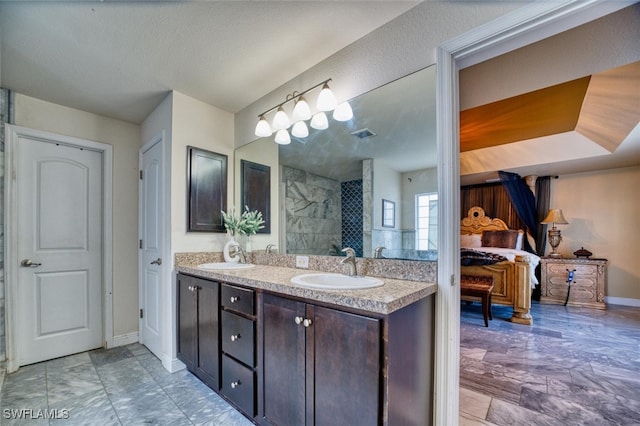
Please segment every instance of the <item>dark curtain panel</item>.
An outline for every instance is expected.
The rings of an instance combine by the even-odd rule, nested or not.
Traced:
[[[518,215],[522,219],[526,226],[526,230],[533,236],[537,235],[536,205],[534,195],[523,179],[517,174],[503,171],[499,171],[499,176],[502,184],[505,188]],[[532,253],[536,253],[533,249],[526,238],[524,240],[524,249]]]
[[[503,220],[510,229],[518,229],[527,230],[524,222],[519,218],[517,213],[513,206],[507,193],[500,182],[467,186],[461,187],[461,218],[467,217],[469,209],[474,206],[478,206],[484,209],[486,216],[493,218],[498,218]]]
[[[544,219],[550,208],[550,198],[551,176],[546,176],[544,177],[539,177],[536,182],[536,208],[537,230],[535,239],[536,245],[536,254],[542,257],[546,248],[547,238],[547,234],[541,222]]]

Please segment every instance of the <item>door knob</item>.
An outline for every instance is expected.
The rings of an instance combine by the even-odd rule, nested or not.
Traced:
[[[29,259],[24,259],[20,262],[20,266],[25,267],[31,267],[33,268],[41,266],[41,263],[36,263],[31,261],[33,260]]]
[[[160,265],[161,265],[162,261],[161,258],[159,258],[153,261],[151,261],[151,264]]]

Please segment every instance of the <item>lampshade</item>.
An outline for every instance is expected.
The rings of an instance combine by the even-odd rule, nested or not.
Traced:
[[[275,138],[275,142],[282,145],[286,145],[290,143],[291,141],[290,136],[287,130],[285,129],[280,129],[276,134]]]
[[[292,121],[297,122],[305,120],[309,120],[312,116],[310,108],[304,97],[302,95],[295,104],[292,115]]]
[[[291,134],[296,137],[299,138],[306,138],[309,134],[308,128],[307,127],[304,121],[297,121],[293,126]]]
[[[561,209],[551,209],[548,213],[544,220],[540,223],[545,224],[547,224],[552,223],[554,227],[555,225],[556,224],[566,224],[570,223],[564,217]]]
[[[314,114],[309,125],[313,128],[317,130],[323,130],[328,128],[328,119],[325,113],[324,112],[321,112]]]
[[[316,106],[319,111],[329,111],[333,110],[336,106],[337,102],[335,97],[327,83],[325,83],[318,97]]]
[[[272,130],[277,131],[289,128],[291,124],[289,118],[280,105],[274,117],[272,124]]]
[[[264,115],[262,115],[259,120],[256,126],[255,131],[255,135],[259,137],[268,137],[272,135],[272,131],[271,127],[268,122],[264,117]]]
[[[337,121],[347,121],[353,118],[353,111],[348,102],[343,102],[336,107],[333,112],[333,118]]]

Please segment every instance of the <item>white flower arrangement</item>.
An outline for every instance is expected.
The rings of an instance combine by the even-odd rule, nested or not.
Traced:
[[[240,235],[245,235],[250,236],[256,234],[259,230],[264,228],[263,224],[265,223],[262,217],[262,213],[256,210],[250,211],[247,205],[240,216],[236,216],[234,208],[232,208],[227,212],[221,211],[225,228],[229,232],[231,236]]]

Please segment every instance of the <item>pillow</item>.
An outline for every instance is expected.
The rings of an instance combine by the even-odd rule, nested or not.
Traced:
[[[489,247],[504,248],[515,249],[520,231],[516,230],[505,230],[503,231],[483,231],[482,236],[482,247]]]
[[[460,246],[464,248],[480,248],[482,245],[481,234],[462,234],[460,237]]]

